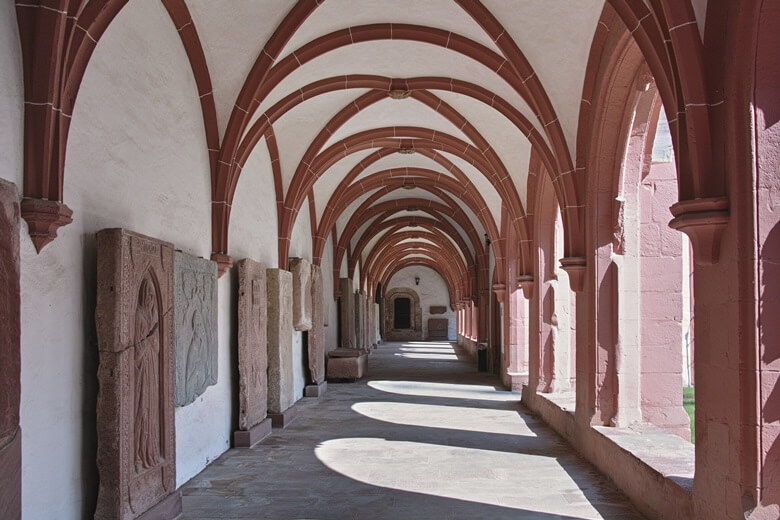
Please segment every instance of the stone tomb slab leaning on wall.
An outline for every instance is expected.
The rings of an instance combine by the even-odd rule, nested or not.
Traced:
[[[267,309],[266,266],[249,259],[243,259],[237,263],[238,279],[238,367],[239,389],[239,428],[234,434],[234,443],[236,447],[250,447],[271,433],[271,419],[267,418],[268,402]]]
[[[174,407],[174,250],[171,244],[122,229],[104,229],[97,234],[97,302],[95,315],[99,350],[97,418],[98,449],[97,462],[100,480],[95,520],[174,519],[181,512],[181,495],[176,490],[176,461]]]
[[[10,520],[17,520],[21,518],[21,442],[20,413],[20,372],[21,368],[20,349],[21,328],[20,319],[20,209],[18,195],[15,185],[0,179],[0,332],[0,396],[0,513]]]
[[[217,294],[217,266],[215,262],[177,251],[174,258],[175,320],[176,381],[176,406],[180,407],[188,405],[205,392],[208,387],[217,383],[218,373],[218,357],[217,324],[218,319]]]

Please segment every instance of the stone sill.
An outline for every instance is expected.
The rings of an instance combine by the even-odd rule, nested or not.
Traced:
[[[569,391],[571,392],[559,392],[545,393],[537,392],[537,396],[548,401],[559,408],[564,412],[571,415],[573,419],[575,413],[576,399],[576,393]]]
[[[620,449],[628,453],[640,463],[649,467],[661,477],[675,484],[690,494],[693,490],[693,481],[695,469],[695,445],[654,425],[643,423],[637,423],[625,428],[620,428],[601,426],[593,426],[594,430],[616,445]]]
[[[693,489],[693,480],[695,468],[695,445],[650,423],[635,423],[628,427],[620,428],[604,426],[592,426],[593,431],[631,458],[638,464],[644,466],[661,478],[666,480],[682,489],[686,493],[691,494]],[[576,395],[573,391],[563,393],[536,393],[537,397],[548,402],[573,419],[575,413]]]

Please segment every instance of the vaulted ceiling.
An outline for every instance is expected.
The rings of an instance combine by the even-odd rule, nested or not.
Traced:
[[[450,283],[460,283],[468,296],[468,274],[487,259],[483,236],[497,242],[503,225],[525,226],[529,170],[532,154],[537,154],[554,174],[572,171],[583,81],[591,43],[604,0],[431,1],[333,0],[318,2],[204,0],[165,1],[185,41],[205,101],[204,112],[218,155],[214,168],[224,176],[224,199],[230,204],[246,160],[259,147],[267,148],[267,170],[274,171],[282,237],[289,237],[299,211],[306,204],[316,230],[313,259],[320,260],[327,238],[335,238],[337,275],[343,258],[351,276],[357,268],[364,283],[381,281],[400,261],[430,260]],[[390,254],[394,261],[378,261]]]
[[[357,272],[368,292],[403,261],[425,261],[438,268],[458,298],[470,296],[475,276],[486,271],[491,253],[497,266],[507,257],[529,258],[535,184],[538,176],[551,181],[566,224],[567,245],[583,233],[573,222],[584,207],[575,169],[580,118],[585,106],[583,91],[590,51],[604,8],[604,0],[238,0],[161,0],[184,45],[198,89],[211,168],[213,252],[218,262],[228,265],[230,214],[242,177],[260,170],[273,188],[277,204],[280,267],[286,266],[294,228],[306,219],[312,235],[312,260],[319,262],[329,241],[334,248],[336,277]],[[125,0],[74,2],[62,13],[77,21],[70,43],[54,48],[65,55],[64,118],[70,111],[91,47],[130,3]],[[697,0],[695,10],[701,21],[707,0]],[[61,200],[61,182],[53,184],[54,200]],[[25,190],[40,198],[33,185]],[[54,130],[67,134],[67,124]],[[638,2],[637,14],[648,8]],[[62,157],[52,167],[62,169]],[[377,261],[390,254],[392,262]]]

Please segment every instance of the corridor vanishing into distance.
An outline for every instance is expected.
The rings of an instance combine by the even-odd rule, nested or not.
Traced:
[[[548,427],[527,412],[519,402],[520,394],[505,391],[496,377],[476,372],[473,360],[459,348],[447,342],[384,343],[370,354],[368,377],[355,383],[330,384],[324,398],[300,400],[298,418],[284,430],[279,430],[252,448],[229,450],[183,487],[183,520],[230,519],[405,519],[540,519],[596,519],[625,520],[642,518],[618,490],[580,457]]]

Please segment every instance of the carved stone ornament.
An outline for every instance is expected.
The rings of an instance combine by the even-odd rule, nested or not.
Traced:
[[[217,294],[217,267],[215,262],[176,251],[174,261],[176,373],[176,406],[185,406],[191,403],[210,386],[217,384],[218,370],[218,352],[217,327],[218,317]]]
[[[57,236],[58,229],[71,223],[73,211],[61,202],[30,198],[26,198],[22,201],[21,208],[22,216],[28,224],[28,228],[31,239],[38,253],[47,245],[54,240]]]
[[[137,518],[164,501],[169,504],[173,493],[180,511],[180,496],[174,493],[176,464],[174,406],[174,250],[171,244],[122,229],[104,229],[97,234],[97,303],[95,315],[99,350],[97,418],[98,447],[97,460],[100,482],[95,520],[131,520]]]
[[[217,267],[218,277],[220,278],[233,266],[233,262],[232,258],[228,255],[220,253],[212,253],[211,260],[217,263]]]
[[[411,90],[401,89],[392,89],[388,91],[388,95],[391,99],[398,100],[407,99],[411,94]]]

